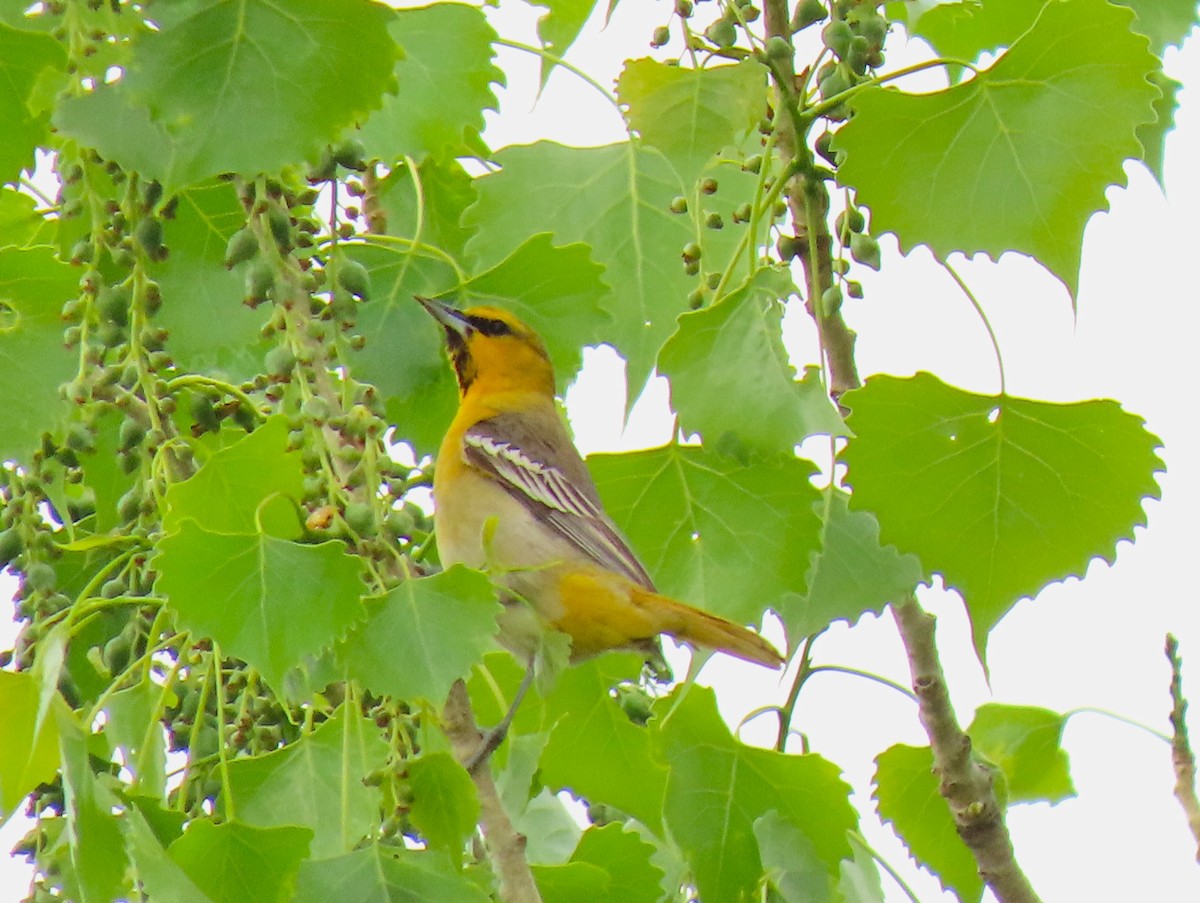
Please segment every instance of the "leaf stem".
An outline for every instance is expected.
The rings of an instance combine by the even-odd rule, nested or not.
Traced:
[[[521,51],[528,53],[550,62],[572,73],[603,96],[613,107],[617,112],[624,125],[624,117],[617,101],[607,89],[585,72],[561,57],[554,54],[547,50],[504,38],[498,38],[492,41],[493,45]]]
[[[877,851],[871,846],[861,834],[851,831],[850,835],[856,843],[860,845],[888,874],[908,897],[912,903],[920,903],[919,899],[913,890],[903,879],[894,867]]]
[[[918,696],[908,688],[899,683],[875,673],[846,666],[832,665],[818,665],[810,668],[809,676],[821,672],[829,672],[840,673],[860,677],[893,689],[900,693],[913,702],[918,702]]]
[[[168,393],[173,394],[183,389],[195,386],[214,390],[237,399],[245,407],[254,414],[259,422],[265,420],[266,416],[252,398],[238,387],[224,381],[211,377],[194,373],[188,373],[170,379],[167,383]]]
[[[1001,395],[1006,395],[1006,382],[1004,365],[1000,348],[997,338],[990,321],[977,298],[966,283],[952,266],[946,261],[939,261],[940,265],[951,277],[970,302],[983,323],[992,344],[998,368]]]
[[[791,731],[791,724],[800,691],[812,672],[811,665],[811,648],[818,634],[814,634],[805,638],[801,653],[797,672],[784,705],[779,708],[779,724],[775,749],[778,753],[784,752],[787,739]]]
[[[1099,707],[1079,707],[1063,713],[1064,721],[1078,714],[1096,714],[1135,728],[1144,732],[1165,743],[1169,744],[1173,741],[1170,736],[1149,726],[1130,718]]]
[[[216,715],[217,725],[217,746],[219,766],[222,779],[222,794],[225,806],[225,813],[228,820],[232,821],[236,819],[235,807],[228,770],[229,764],[225,736],[225,713],[227,705],[223,675],[223,657],[219,645],[213,641],[213,659],[215,666],[211,671],[216,689],[217,709]]]

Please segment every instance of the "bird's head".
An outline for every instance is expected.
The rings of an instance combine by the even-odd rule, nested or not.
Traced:
[[[553,368],[544,344],[537,333],[508,311],[493,306],[476,306],[461,311],[436,300],[415,296],[417,300],[444,329],[450,358],[454,367],[461,395],[465,396],[472,387],[487,387],[488,391],[511,389],[537,390],[553,397],[555,388]]]

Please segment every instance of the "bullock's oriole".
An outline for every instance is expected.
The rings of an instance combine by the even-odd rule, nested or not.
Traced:
[[[501,641],[529,662],[547,625],[570,636],[573,662],[613,649],[640,651],[652,659],[660,657],[659,634],[720,651],[776,669],[785,661],[771,644],[750,630],[657,593],[653,582],[603,508],[589,472],[570,439],[556,407],[554,374],[545,346],[535,332],[506,311],[486,306],[459,311],[434,300],[417,298],[444,329],[460,392],[459,408],[440,448],[434,479],[435,528],[442,564],[462,563],[475,568],[490,568],[511,592],[501,619]]]

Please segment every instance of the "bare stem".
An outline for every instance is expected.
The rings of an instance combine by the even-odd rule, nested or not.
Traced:
[[[919,708],[919,716],[930,742],[940,793],[948,804],[959,835],[974,856],[980,877],[991,889],[1000,903],[1039,903],[1039,898],[1015,859],[1011,839],[1004,820],[1004,811],[995,796],[992,771],[973,755],[970,739],[959,726],[951,704],[935,642],[935,617],[922,609],[913,595],[891,607],[906,651]]]
[[[541,903],[541,898],[525,856],[526,838],[517,832],[503,807],[486,760],[470,772],[476,787],[481,807],[481,823],[486,849],[499,878],[499,897],[506,903]],[[465,764],[473,760],[483,739],[474,718],[465,684],[462,680],[457,680],[452,687],[443,712],[443,722],[458,761]]]
[[[1197,798],[1195,781],[1196,771],[1195,757],[1190,745],[1185,718],[1188,703],[1182,693],[1182,662],[1178,652],[1178,640],[1169,633],[1166,638],[1165,652],[1171,667],[1170,691],[1172,702],[1170,721],[1172,728],[1172,761],[1176,779],[1174,793],[1184,811],[1192,834],[1198,845],[1196,860],[1200,861],[1200,802]]]

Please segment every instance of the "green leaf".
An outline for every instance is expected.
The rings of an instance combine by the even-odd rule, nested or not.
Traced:
[[[579,862],[571,862],[552,866],[540,865],[533,866],[532,871],[542,903],[574,903],[581,900],[596,901],[613,899],[610,875],[601,868],[592,864]]]
[[[469,774],[448,752],[425,753],[407,763],[407,775],[412,798],[409,808],[409,818],[432,848],[446,850],[451,857],[461,857],[464,841],[475,831],[480,815],[480,806],[475,786]]]
[[[159,543],[157,591],[167,597],[169,607],[179,616],[180,626],[220,643],[223,653],[240,658],[257,669],[276,692],[282,691],[285,672],[335,642],[362,615],[360,561],[345,552],[341,542],[304,545],[261,534],[218,534],[187,520]]]
[[[714,66],[701,69],[671,65],[652,59],[628,60],[617,82],[616,92],[630,128],[640,134],[644,144],[657,149],[672,163],[685,185],[693,182],[715,153],[728,146],[739,144],[757,124],[767,104],[766,69],[753,58],[733,65]]]
[[[969,82],[933,94],[909,95],[881,87],[863,91],[852,100],[855,116],[837,133],[833,145],[843,156],[838,179],[855,189],[859,202],[871,209],[873,228],[895,233],[904,252],[924,243],[942,260],[955,250],[970,254],[982,251],[994,258],[1009,250],[1033,256],[1076,294],[1083,229],[1093,212],[1106,209],[1105,190],[1111,185],[1125,185],[1122,160],[1140,155],[1136,129],[1154,120],[1152,104],[1159,92],[1148,80],[1159,65],[1141,38],[1129,31],[1130,11],[1101,0],[1059,0],[1047,4],[1031,29],[1023,33],[989,70],[977,73]]]
[[[630,657],[608,655],[566,670],[546,698],[545,727],[553,727],[541,759],[541,781],[554,790],[569,789],[574,795],[613,807],[636,818],[656,832],[661,833],[662,804],[667,778],[666,766],[655,748],[651,729],[632,723],[612,694],[613,686],[636,675],[641,663]]]
[[[528,237],[549,230],[556,244],[582,242],[592,246],[592,259],[605,267],[605,279],[612,292],[605,304],[613,319],[603,338],[625,356],[630,396],[636,398],[651,371],[659,349],[675,328],[675,318],[687,308],[687,295],[699,285],[698,278],[686,274],[679,255],[690,241],[702,245],[704,271],[721,271],[736,248],[745,226],[705,230],[693,218],[670,213],[672,199],[690,193],[661,153],[632,143],[582,149],[542,141],[533,145],[506,148],[493,156],[503,169],[478,180],[479,201],[466,212],[464,223],[476,233],[467,246],[476,269],[499,262]],[[729,222],[734,208],[752,199],[756,177],[726,166],[720,175],[720,191],[705,200],[705,208],[724,211]]]
[[[251,176],[315,158],[322,146],[335,140],[346,127],[380,105],[384,92],[395,89],[393,70],[399,51],[386,30],[395,13],[380,5],[360,0],[223,0],[195,8],[160,30],[139,36],[126,78],[62,105],[56,122],[65,133],[100,151],[101,155],[163,182],[167,193],[226,171]]]
[[[600,305],[609,291],[603,280],[604,268],[591,260],[588,246],[577,243],[555,248],[549,233],[541,233],[528,239],[511,254],[493,267],[471,278],[462,289],[464,307],[475,304],[497,304],[512,311],[536,331],[545,343],[555,368],[559,388],[563,389],[573,381],[581,363],[581,346],[599,344],[610,317]]]
[[[768,881],[785,903],[826,903],[833,900],[833,880],[827,866],[818,859],[812,843],[802,831],[779,815],[778,811],[772,810],[754,821],[753,828],[765,874]]]
[[[813,507],[823,524],[822,545],[819,551],[811,552],[806,593],[788,604],[783,612],[790,642],[819,633],[836,620],[843,619],[853,625],[864,612],[881,612],[884,606],[903,597],[914,590],[924,575],[919,560],[913,556],[899,554],[894,547],[880,545],[878,520],[869,513],[849,510],[845,493],[828,489]]]
[[[660,703],[664,710],[671,707],[662,727],[663,749],[670,766],[664,816],[672,837],[684,852],[701,899],[736,900],[750,894],[763,873],[754,827],[755,821],[773,810],[811,842],[815,858],[831,876],[837,874],[839,861],[852,854],[845,834],[858,823],[848,798],[851,789],[841,780],[837,767],[815,754],[796,756],[745,746],[735,740],[719,714],[711,689],[692,684],[680,699],[673,697]]]
[[[1076,795],[1070,775],[1068,756],[1061,743],[1067,716],[1042,708],[987,703],[979,707],[967,732],[977,752],[1001,770],[1005,778],[1009,801],[1013,803],[1042,801],[1056,803]]]
[[[452,417],[457,401],[457,386],[444,351],[444,333],[413,298],[414,294],[438,296],[458,284],[458,275],[446,262],[380,247],[353,246],[348,255],[368,269],[371,300],[359,305],[356,331],[368,338],[363,350],[353,351],[346,345],[341,346],[355,379],[373,383],[385,398],[388,417],[395,425],[398,437],[409,441],[421,452],[435,451]]]
[[[215,903],[244,903],[251,900],[267,903],[284,903],[291,900],[299,866],[307,858],[311,831],[306,828],[291,826],[259,828],[233,821],[217,824],[205,819],[196,819],[189,823],[182,837],[169,846],[168,854],[199,890]]]
[[[984,52],[991,53],[1003,47],[1007,47],[1031,27],[1046,4],[1046,0],[1009,0],[1003,3],[985,2],[981,0],[963,0],[953,3],[939,3],[919,14],[915,21],[908,21],[909,33],[928,42],[939,56],[971,62],[976,61]],[[956,79],[963,72],[962,67],[952,67]],[[907,17],[907,3],[902,14]]]
[[[70,868],[66,878],[68,898],[83,903],[105,903],[126,897],[128,891],[125,874],[128,861],[118,821],[112,810],[119,801],[96,778],[89,761],[89,736],[64,705],[57,714],[58,727]]]
[[[875,513],[881,528],[881,541],[918,556],[928,573],[941,573],[949,587],[961,591],[970,613],[977,652],[982,659],[988,632],[1021,597],[1034,595],[1051,582],[1082,575],[1091,558],[1113,561],[1119,539],[1133,540],[1133,527],[1146,523],[1141,501],[1161,494],[1153,475],[1164,467],[1154,450],[1162,443],[1113,400],[1055,404],[1004,396],[975,395],[947,385],[928,373],[908,378],[872,377],[864,388],[846,394],[842,401],[853,410],[849,421],[858,436],[843,452],[853,507]]]
[[[85,485],[92,489],[95,502],[95,534],[106,534],[122,521],[117,509],[117,504],[122,495],[130,489],[135,475],[126,473],[122,466],[122,458],[118,457],[120,424],[125,417],[115,410],[105,412],[96,420],[94,449],[88,452],[80,452],[78,456],[83,473]]]
[[[874,855],[857,839],[857,835],[850,834],[850,843],[853,850],[853,859],[843,859],[841,863],[838,890],[841,895],[841,903],[886,903],[879,871],[875,863]]]
[[[368,615],[338,646],[338,656],[347,673],[377,693],[408,700],[424,699],[437,706],[444,701],[454,681],[467,676],[486,651],[495,648],[496,618],[500,611],[494,588],[483,574],[459,566],[429,577],[406,580],[383,596],[366,599]]]
[[[290,903],[328,903],[332,900],[354,901],[358,903],[431,903],[435,901],[453,901],[457,903],[489,903],[491,898],[461,875],[441,852],[417,851],[373,845],[342,856],[318,861],[307,861],[302,865],[296,893]]]
[[[938,793],[936,777],[933,773],[933,756],[929,747],[914,747],[896,744],[876,757],[875,789],[874,796],[880,818],[891,824],[916,861],[936,876],[944,888],[952,890],[963,903],[980,903],[984,887],[973,856],[959,836],[948,806]]]
[[[228,239],[245,224],[245,212],[231,182],[207,181],[179,193],[174,216],[164,227],[170,255],[150,268],[160,286],[165,302],[154,322],[170,332],[169,350],[177,366],[183,370],[224,379],[235,385],[261,372],[266,345],[259,334],[269,312],[264,309],[252,310],[240,302],[244,296],[245,268],[225,269],[223,259]]]
[[[163,708],[175,698],[172,690],[158,685],[146,678],[131,686],[112,694],[105,705],[106,720],[104,733],[114,751],[120,748],[122,760],[135,777],[130,786],[153,796],[162,796],[165,789],[166,750],[164,734],[158,720],[162,715]]]
[[[596,7],[597,0],[539,0],[538,4],[549,11],[538,20],[538,35],[544,48],[556,57],[562,58],[574,43]],[[542,56],[540,85],[545,86],[556,64],[550,57]],[[609,10],[609,16],[619,0],[611,0]]]
[[[27,672],[16,673],[0,669],[0,731],[6,739],[0,746],[0,824],[14,813],[28,794],[38,785],[52,780],[59,766],[59,742],[57,721],[53,718],[42,718],[39,725],[39,685],[34,676]]]
[[[429,156],[445,159],[467,155],[487,156],[489,152],[479,135],[484,127],[483,110],[495,110],[498,104],[491,85],[505,83],[504,73],[493,64],[492,42],[498,37],[480,9],[457,3],[441,3],[418,9],[399,10],[389,24],[389,34],[405,53],[394,69],[400,90],[384,96],[382,108],[370,115],[362,129],[361,138],[369,155],[390,164],[407,155],[419,162]]]
[[[706,446],[735,451],[743,460],[748,452],[790,456],[812,427],[822,428],[806,419],[800,388],[782,342],[783,299],[796,290],[786,270],[761,269],[747,282],[713,306],[680,316],[678,331],[667,341],[659,355],[659,371],[671,380],[671,407],[678,412],[684,433],[701,433]],[[833,408],[826,397],[826,407]]]
[[[78,295],[78,274],[70,267],[59,262],[49,247],[34,247],[27,249],[8,248],[0,251],[0,393],[5,398],[4,427],[0,432],[0,461],[16,460],[27,463],[42,434],[65,424],[66,410],[59,394],[59,386],[74,376],[78,365],[77,354],[63,348],[63,325],[59,312],[65,301]]]
[[[559,798],[547,788],[542,788],[527,804],[513,823],[516,831],[527,838],[526,857],[531,865],[558,865],[566,862],[576,848],[582,832],[579,826],[577,817],[567,809]]]
[[[35,243],[39,234],[48,231],[48,223],[37,212],[37,204],[31,196],[7,187],[0,186],[0,249],[11,247],[27,247]]]
[[[607,894],[587,897],[594,903],[658,903],[661,897],[660,883],[663,877],[663,871],[651,861],[656,849],[631,831],[626,831],[620,824],[611,823],[603,826],[593,826],[584,832],[572,857],[572,863],[585,863],[603,870],[608,876]]]
[[[472,233],[461,225],[463,213],[476,199],[475,182],[458,161],[427,158],[414,171],[405,164],[399,165],[377,184],[376,196],[383,211],[387,234],[405,238],[432,246],[460,261],[465,257],[464,248]],[[419,196],[414,181],[420,184]]]
[[[253,533],[257,531],[263,502],[275,496],[282,496],[297,502],[303,497],[304,473],[300,453],[287,451],[288,425],[286,416],[279,415],[269,418],[252,433],[233,444],[216,452],[192,477],[180,483],[172,483],[166,493],[168,508],[162,524],[166,532],[176,532],[189,518],[213,533]],[[287,522],[280,518],[280,526]]]
[[[1199,21],[1196,0],[1119,0],[1122,5],[1130,7],[1134,12],[1136,17],[1132,27],[1135,32],[1150,38],[1151,50],[1160,57],[1167,47],[1180,45]]]
[[[260,827],[300,826],[311,830],[311,854],[316,858],[325,858],[350,851],[366,837],[371,836],[378,823],[382,795],[378,787],[364,786],[363,779],[372,771],[387,764],[389,748],[370,719],[348,714],[344,705],[334,715],[315,730],[279,750],[251,758],[239,758],[228,765],[228,786],[239,822]]]
[[[742,624],[761,623],[763,608],[781,605],[785,595],[803,590],[809,551],[818,549],[820,524],[811,507],[819,496],[809,482],[812,465],[796,458],[742,465],[697,447],[670,446],[631,454],[593,456],[588,460],[607,510],[628,537],[662,592]]]
[[[34,165],[34,151],[46,138],[46,118],[32,111],[29,103],[36,83],[46,75],[45,69],[56,73],[66,68],[66,54],[59,42],[47,35],[12,28],[0,21],[0,121],[5,124],[4,142],[0,142],[0,182],[16,182],[22,170],[32,170]]]
[[[123,826],[128,854],[136,871],[137,879],[150,899],[170,900],[174,903],[213,903],[169,856],[163,846],[164,840],[156,835],[148,818],[138,806],[133,806],[127,811]]]
[[[1178,92],[1183,87],[1181,83],[1167,76],[1161,70],[1154,72],[1151,79],[1160,92],[1153,105],[1156,115],[1155,121],[1142,125],[1137,131],[1138,139],[1143,148],[1140,158],[1153,175],[1165,192],[1164,171],[1164,153],[1166,136],[1175,126],[1175,113],[1178,108]]]

